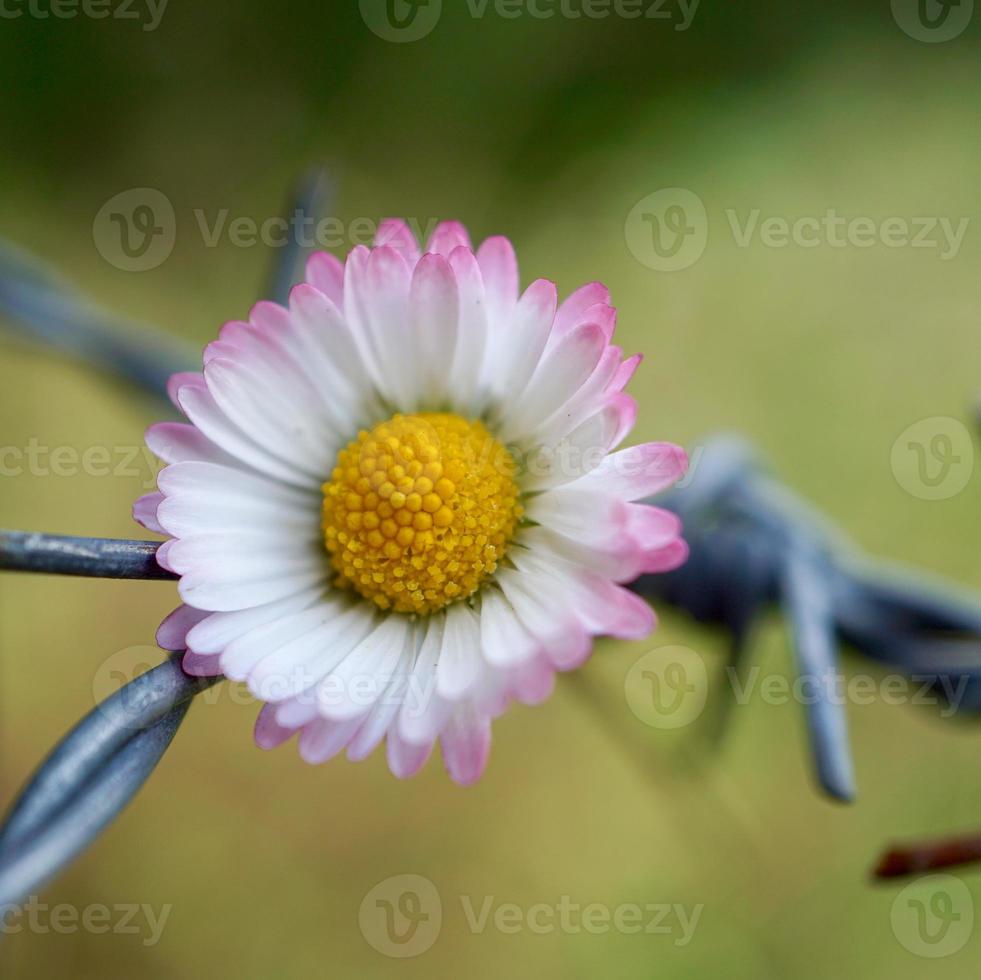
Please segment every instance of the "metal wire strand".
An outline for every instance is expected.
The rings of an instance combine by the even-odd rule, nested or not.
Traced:
[[[25,338],[67,355],[156,396],[165,396],[167,379],[175,372],[188,369],[196,360],[192,349],[162,331],[121,320],[78,294],[40,260],[9,244],[0,242],[0,315]]]
[[[162,758],[185,714],[192,697],[222,678],[191,678],[180,669],[179,657],[171,658],[122,687],[116,694],[99,704],[68,733],[38,770],[12,806],[0,828],[0,907],[22,903],[90,844],[130,801]]]
[[[862,656],[891,665],[932,685],[941,697],[954,690],[959,697],[952,707],[963,713],[981,711],[981,599],[947,583],[940,583],[867,558],[829,522],[777,482],[746,442],[726,435],[706,441],[688,484],[652,502],[680,515],[691,551],[688,563],[670,574],[642,577],[633,588],[685,610],[699,621],[716,624],[730,630],[735,669],[745,670],[749,632],[764,611],[778,604],[787,623],[800,677],[808,680],[808,702],[804,707],[817,783],[832,799],[853,800],[856,790],[844,705],[828,681],[837,671],[838,648],[845,643]]]
[[[155,558],[161,542],[79,537],[6,530],[0,530],[0,570],[118,579],[173,580],[177,577],[159,565]]]

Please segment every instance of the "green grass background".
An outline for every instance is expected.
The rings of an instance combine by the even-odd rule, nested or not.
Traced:
[[[824,510],[864,548],[981,588],[978,474],[955,498],[929,503],[906,493],[889,468],[892,442],[917,419],[968,415],[981,382],[978,342],[980,23],[946,45],[916,43],[898,29],[886,4],[704,3],[687,33],[658,22],[474,19],[454,3],[428,38],[399,46],[371,35],[353,4],[172,1],[156,33],[124,21],[0,21],[0,233],[44,256],[106,306],[202,346],[255,300],[270,256],[264,248],[205,247],[191,217],[196,208],[264,219],[280,212],[287,184],[310,163],[326,161],[338,184],[338,217],[460,217],[477,237],[505,232],[517,243],[524,282],[547,275],[565,292],[594,277],[609,283],[620,311],[619,342],[648,356],[632,387],[642,406],[635,439],[667,438],[695,449],[707,432],[735,429],[759,444],[785,480]],[[394,781],[381,759],[308,768],[290,746],[266,755],[250,743],[255,708],[224,692],[196,705],[159,770],[118,823],[42,896],[47,902],[172,905],[162,941],[148,949],[138,935],[10,935],[0,942],[7,977],[495,977],[964,978],[976,976],[981,934],[948,959],[926,961],[905,950],[889,924],[897,888],[870,885],[867,870],[886,841],[981,826],[980,733],[921,709],[874,704],[848,710],[861,797],[847,809],[820,798],[811,784],[800,710],[757,703],[733,711],[731,735],[716,756],[704,751],[700,726],[662,733],[634,719],[622,694],[625,675],[640,654],[661,644],[686,644],[718,669],[726,647],[720,636],[664,609],[659,633],[646,644],[603,643],[579,679],[564,678],[547,707],[515,710],[497,724],[490,770],[474,789],[453,786],[436,760],[411,783]],[[0,792],[6,802],[64,730],[108,691],[111,671],[154,662],[153,629],[176,602],[173,585],[4,577],[0,583]],[[159,407],[85,370],[0,338],[0,444],[135,447]],[[846,216],[972,218],[960,255],[945,263],[934,250],[735,247],[723,214],[729,208],[794,219],[834,208]],[[530,905],[541,902],[705,904],[693,942],[677,948],[671,936],[470,933],[459,896]],[[142,490],[143,477],[24,476],[0,478],[0,526],[131,537],[130,503]],[[431,878],[443,897],[443,931],[433,948],[415,960],[387,960],[366,943],[357,926],[360,900],[378,880],[406,872]],[[113,194],[137,186],[160,188],[175,204],[178,246],[161,268],[136,275],[110,267],[93,247],[92,218]],[[710,222],[709,248],[692,268],[668,274],[648,270],[626,248],[623,220],[638,200],[664,186],[686,186],[705,200]],[[765,671],[790,672],[786,634],[775,617],[761,625],[755,645]],[[962,880],[981,899],[981,877],[968,871]]]

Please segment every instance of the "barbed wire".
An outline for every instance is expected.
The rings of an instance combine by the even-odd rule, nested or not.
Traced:
[[[750,632],[765,610],[777,606],[788,624],[799,677],[812,680],[804,707],[818,785],[833,799],[853,800],[856,790],[844,702],[825,679],[839,675],[839,647],[847,646],[863,657],[888,665],[931,685],[940,698],[953,689],[960,695],[951,708],[968,714],[981,708],[981,597],[900,567],[868,558],[831,523],[777,481],[758,455],[744,440],[724,435],[707,441],[701,449],[688,485],[664,495],[656,502],[681,517],[691,552],[689,560],[675,572],[642,578],[633,585],[642,594],[662,599],[704,622],[724,627],[731,636],[731,661],[737,676],[744,677],[750,662]]]
[[[767,608],[778,607],[789,625],[799,675],[817,677],[836,671],[839,645],[846,644],[865,657],[934,679],[940,693],[948,689],[940,681],[953,675],[968,679],[958,710],[972,712],[981,708],[981,599],[866,558],[820,515],[779,484],[746,442],[721,436],[703,446],[687,485],[653,501],[681,516],[692,555],[675,573],[642,577],[633,586],[641,594],[658,598],[730,633],[732,664],[739,673],[748,668],[752,627]],[[21,902],[73,860],[121,812],[158,764],[180,725],[195,694],[223,679],[187,677],[177,654],[129,683],[90,712],[58,745],[16,799],[0,827],[0,904]],[[17,320],[28,336],[129,381],[144,391],[163,398],[169,374],[192,366],[191,352],[142,328],[133,328],[81,300],[58,279],[22,254],[0,246],[0,311]],[[0,534],[0,570],[132,579],[173,579],[154,561],[158,542],[93,539],[4,530]],[[854,799],[855,780],[843,704],[820,696],[805,707],[812,755],[819,786],[834,799]],[[270,297],[283,303],[291,286],[300,280],[305,250],[295,243],[279,251],[270,282]],[[329,184],[324,176],[313,173],[302,181],[292,201],[293,209],[312,214],[324,213]]]

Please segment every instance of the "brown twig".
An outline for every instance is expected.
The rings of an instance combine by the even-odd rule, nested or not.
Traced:
[[[973,834],[937,841],[892,847],[882,855],[873,871],[873,876],[879,880],[914,875],[981,862],[981,834]]]

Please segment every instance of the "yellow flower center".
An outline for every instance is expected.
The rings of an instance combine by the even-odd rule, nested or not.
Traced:
[[[339,455],[330,480],[323,485],[323,527],[325,543],[337,576],[336,585],[353,589],[382,608],[425,615],[473,594],[501,561],[522,512],[513,458],[479,421],[469,421],[450,413],[426,413],[414,415],[396,415],[368,432],[362,431]]]

